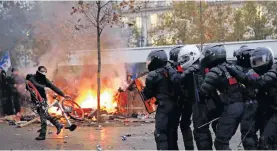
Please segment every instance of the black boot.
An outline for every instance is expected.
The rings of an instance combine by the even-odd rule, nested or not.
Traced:
[[[214,142],[214,146],[216,150],[232,150],[229,148],[229,144],[220,140],[216,139]]]
[[[57,135],[60,134],[61,131],[63,127],[63,125],[58,122],[57,119],[51,117],[50,119],[49,117],[49,121],[56,127],[57,131],[56,135],[57,133]]]
[[[45,136],[39,135],[39,136],[34,139],[38,140],[45,140]]]
[[[57,133],[56,133],[58,136],[63,128],[63,125],[60,124],[56,126],[57,130]]]

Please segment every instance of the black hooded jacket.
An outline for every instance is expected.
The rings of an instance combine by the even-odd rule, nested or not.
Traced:
[[[37,89],[41,96],[42,97],[45,99],[47,99],[45,89],[47,87],[49,88],[61,96],[63,96],[64,98],[65,95],[60,89],[50,82],[51,81],[47,79],[47,78],[37,74],[31,76],[30,75],[26,75],[29,76],[27,80],[29,80]]]

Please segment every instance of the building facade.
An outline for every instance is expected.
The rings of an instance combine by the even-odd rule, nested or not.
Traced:
[[[149,32],[159,24],[159,19],[160,21],[159,15],[172,10],[173,6],[173,0],[164,0],[162,1],[153,0],[149,1],[140,1],[138,5],[140,5],[140,9],[137,11],[133,12],[129,11],[125,11],[123,14],[123,21],[126,22],[134,22],[139,34],[139,38],[137,40],[139,41],[137,46],[143,47],[144,46],[151,46],[154,40],[152,39],[154,38],[149,35]],[[223,5],[230,4],[232,8],[238,8],[244,5],[242,0],[238,1],[233,1],[213,0],[207,0],[203,2],[209,3],[207,4],[210,5]],[[182,44],[177,42],[176,40],[176,44]]]

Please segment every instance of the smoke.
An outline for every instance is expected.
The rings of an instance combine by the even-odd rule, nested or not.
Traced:
[[[31,4],[33,5],[27,9],[20,7],[14,7],[8,10],[5,9],[5,14],[0,15],[0,36],[6,38],[1,38],[0,47],[0,51],[8,50],[12,50],[11,54],[14,60],[15,61],[19,62],[18,68],[24,77],[28,74],[34,74],[39,66],[45,66],[48,70],[47,77],[68,94],[79,93],[85,89],[91,89],[96,92],[97,82],[97,61],[96,28],[92,27],[87,29],[83,29],[77,30],[74,25],[80,20],[85,21],[83,14],[72,15],[70,14],[72,6],[76,5],[76,2],[66,1],[67,2],[57,1],[40,1]],[[126,78],[126,74],[125,63],[121,60],[126,55],[118,54],[118,55],[123,57],[113,56],[102,50],[101,86],[101,90],[107,90],[106,88],[113,93],[121,86],[125,84]],[[101,50],[121,48],[127,47],[128,32],[117,25],[111,28],[107,24],[101,36]],[[70,58],[70,54],[83,50],[94,50],[96,51],[91,51],[80,59],[79,63],[84,65],[75,67],[61,67],[60,64],[66,64]],[[31,62],[27,67],[24,63],[24,55],[25,51],[30,52],[37,62]],[[39,43],[34,43],[34,41],[43,42],[49,42],[50,46]],[[26,95],[23,87],[18,90]],[[26,39],[28,44],[22,43],[22,39]],[[20,46],[32,45],[27,47],[22,47]],[[2,8],[0,4],[0,13]],[[21,60],[23,56],[23,61]]]
[[[5,37],[0,44],[0,50],[12,49],[22,38],[31,37],[32,40],[38,40],[50,41],[51,46],[46,48],[33,48],[32,52],[37,52],[38,64],[32,63],[26,68],[24,64],[24,61],[20,60],[24,54],[25,48],[18,50],[13,50],[12,53],[15,60],[20,62],[20,70],[25,74],[34,73],[38,66],[42,65],[48,67],[48,74],[49,78],[54,78],[54,73],[58,66],[60,64],[68,61],[71,52],[82,50],[96,50],[96,33],[95,35],[96,28],[92,27],[88,29],[78,30],[73,26],[78,22],[79,19],[85,20],[82,14],[70,15],[72,6],[76,5],[76,2],[72,2],[68,1],[64,2],[53,2],[42,1],[38,2],[32,3],[32,8],[25,9],[25,7],[18,7],[10,9],[3,17],[0,23],[1,27],[0,31],[1,37]],[[127,46],[127,42],[123,38],[129,36],[125,34],[126,29],[122,29],[119,27],[114,27],[110,28],[109,24],[104,30],[101,37],[101,49],[121,48]],[[110,70],[116,70],[120,69],[119,73],[124,73],[124,64],[120,60],[116,60],[111,63],[115,65],[115,68]],[[96,53],[83,59],[83,63],[86,64],[96,63],[97,57]],[[113,60],[112,56],[102,55],[102,61],[109,60]],[[104,66],[102,69],[104,76],[106,72]],[[88,70],[86,68],[82,71]],[[70,74],[66,72],[65,74]]]
[[[71,15],[70,12],[72,6],[76,5],[76,2],[38,2],[35,9],[40,15],[33,20],[32,25],[34,27],[33,34],[36,39],[43,39],[50,40],[51,44],[51,49],[47,50],[39,59],[39,64],[33,68],[25,69],[26,73],[35,72],[37,67],[41,65],[46,66],[48,70],[47,76],[58,83],[63,78],[70,80],[78,78],[84,80],[77,84],[82,85],[81,83],[88,83],[95,88],[97,76],[97,60],[96,29],[94,26],[87,29],[76,30],[74,26],[80,19],[85,20],[83,14]],[[127,47],[127,40],[128,35],[126,30],[118,26],[113,26],[111,29],[107,24],[101,36],[101,47],[102,53],[101,58],[102,62],[101,75],[102,81],[107,78],[112,82],[112,88],[116,89],[123,84],[126,79],[126,74],[125,63],[118,57],[112,56],[104,51],[104,49],[114,49]],[[82,66],[78,66],[78,73],[70,68],[63,68],[58,65],[65,64],[70,59],[69,55],[77,51],[81,51],[83,50],[95,50],[81,58],[79,63],[84,65]],[[109,85],[104,83],[103,88]],[[105,65],[108,61],[109,65]],[[126,55],[122,55],[123,58]]]

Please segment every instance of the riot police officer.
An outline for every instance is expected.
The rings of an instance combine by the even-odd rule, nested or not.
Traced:
[[[273,51],[268,48],[262,47],[258,47],[251,53],[250,62],[251,66],[255,72],[259,74],[260,76],[247,75],[242,72],[239,68],[233,66],[229,66],[228,69],[230,73],[243,83],[252,87],[258,88],[257,100],[259,100],[259,104],[263,109],[262,116],[265,120],[263,123],[265,127],[260,140],[264,139],[263,144],[259,143],[260,149],[266,149],[273,150],[277,149],[277,111],[276,113],[277,107],[276,100],[277,100],[276,96],[277,92],[277,64],[274,64]]]
[[[167,65],[168,59],[167,55],[164,50],[154,50],[148,55],[146,64],[149,72],[146,78],[145,86],[142,92],[145,101],[150,98],[155,97],[157,101],[157,107],[155,119],[155,130],[154,134],[157,147],[158,150],[169,150],[169,142],[171,141],[168,134],[169,127],[171,122],[173,111],[176,106],[175,100],[178,99],[173,97],[178,95],[173,94],[173,88],[175,83],[174,78],[179,76],[175,69]],[[178,82],[179,80],[177,77],[176,81]]]
[[[226,60],[226,48],[222,45],[218,44],[216,45],[209,45],[205,47],[202,53],[201,66],[205,68],[209,69],[208,73],[206,74],[203,82],[200,87],[200,91],[199,92],[200,98],[204,98],[207,96],[211,95],[212,92],[216,91],[220,99],[224,105],[223,111],[218,121],[216,129],[214,145],[217,150],[229,150],[229,142],[236,131],[238,127],[239,123],[244,111],[244,106],[241,92],[238,84],[235,78],[231,77],[226,68],[227,65]],[[200,99],[201,103],[206,103],[204,99]]]
[[[244,149],[247,150],[255,150],[257,149],[258,139],[256,132],[256,128],[255,127],[257,110],[258,106],[256,98],[256,89],[248,85],[245,85],[241,84],[244,102],[245,102],[245,111],[241,121],[240,127],[241,129],[241,137]],[[237,59],[237,63],[236,64],[242,67],[242,71],[246,74],[254,76],[258,76],[257,75],[251,68],[250,61],[251,52],[255,49],[248,47],[244,45],[245,46],[241,46],[238,50],[234,52],[234,57],[238,58]]]
[[[190,127],[191,123],[191,119],[192,109],[191,102],[187,101],[183,101],[185,100],[184,95],[186,94],[183,94],[181,98],[179,100],[175,100],[177,104],[176,109],[174,109],[173,114],[173,119],[171,123],[169,124],[171,125],[169,131],[169,136],[171,141],[169,143],[169,149],[178,150],[178,143],[177,145],[178,137],[178,127],[180,123],[180,126],[183,138],[184,145],[186,150],[194,150],[193,142],[193,138],[192,131]],[[188,47],[186,46],[179,46],[174,48],[169,52],[169,59],[171,62],[171,66],[177,70],[180,75],[183,71],[183,68],[179,65],[178,60],[178,56],[181,49],[183,52],[183,47]],[[200,51],[198,54],[199,54],[200,57]],[[181,121],[180,119],[181,116]]]
[[[203,82],[204,76],[204,70],[200,69],[199,59],[201,55],[201,53],[195,45],[187,46],[182,48],[179,54],[178,61],[181,66],[185,70],[182,74],[182,85],[184,85],[185,95],[187,102],[187,107],[183,110],[190,114],[191,116],[191,112],[193,112],[193,119],[192,117],[193,122],[194,130],[193,129],[194,137],[198,150],[212,150],[213,143],[211,133],[209,128],[209,124],[206,124],[211,120],[219,116],[220,112],[214,112],[215,106],[213,107],[209,105],[199,103],[195,95],[196,92],[199,88],[199,84]],[[188,131],[188,127],[190,123],[189,119],[181,121],[183,129]],[[211,104],[215,104],[215,98],[207,98],[210,105]],[[212,127],[215,132],[216,125],[217,121],[212,123]],[[205,124],[206,126],[200,127]],[[191,108],[192,105],[192,110]]]

